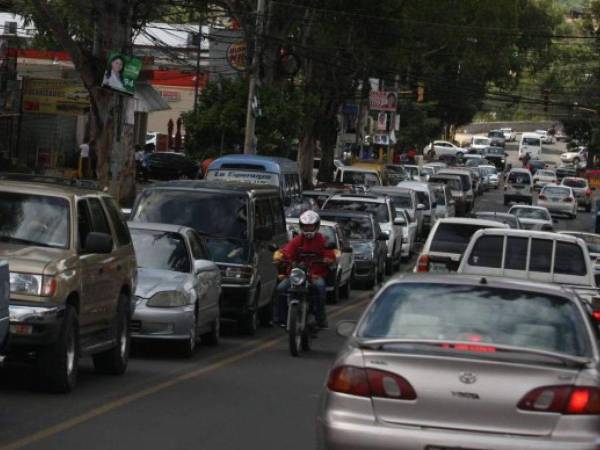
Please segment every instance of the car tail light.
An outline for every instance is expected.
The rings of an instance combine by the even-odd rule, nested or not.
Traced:
[[[600,388],[587,386],[548,386],[535,389],[527,394],[518,404],[518,408],[522,410],[540,412],[557,413],[569,415],[600,415]]]
[[[588,188],[586,191],[586,196],[591,196],[592,192],[591,189]]]
[[[593,311],[592,315],[595,321],[596,321],[600,323],[600,310],[595,310],[597,311]]]
[[[563,202],[572,202],[573,200],[573,199],[569,197],[565,197],[563,200]]]
[[[538,199],[541,200],[547,200],[547,197],[544,195],[539,195]]]
[[[428,272],[429,270],[429,264],[430,260],[429,255],[425,254],[423,254],[418,258],[417,265],[417,272]]]
[[[352,395],[364,397],[374,397],[404,400],[415,400],[417,397],[415,390],[407,380],[400,376],[389,372],[373,369],[368,369],[350,366],[340,366],[333,369],[330,374],[328,382],[328,388],[332,391]]]

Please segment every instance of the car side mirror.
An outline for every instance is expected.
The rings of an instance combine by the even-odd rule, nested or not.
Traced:
[[[378,240],[381,241],[385,241],[389,240],[389,236],[385,233],[381,232],[378,236]]]
[[[396,217],[393,222],[395,226],[396,225],[406,225],[406,222],[404,218],[400,217]]]
[[[96,254],[108,254],[112,252],[113,248],[113,241],[112,236],[106,233],[94,232],[90,232],[87,236],[85,241],[84,248],[85,253]]]
[[[421,211],[426,209],[424,204],[420,203],[422,204],[418,204],[417,206],[417,210],[420,210]]]
[[[193,265],[195,274],[198,274],[202,272],[215,270],[216,269],[216,265],[211,261],[205,260],[195,260]]]
[[[346,321],[341,321],[337,323],[336,329],[336,333],[341,337],[350,337],[354,331],[356,327],[357,323],[356,321],[344,320]]]

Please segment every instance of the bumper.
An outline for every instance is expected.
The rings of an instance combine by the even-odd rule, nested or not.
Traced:
[[[235,285],[223,285],[220,301],[220,309],[222,317],[233,319],[239,319],[247,314],[254,298],[255,286],[251,285],[233,286]]]
[[[345,401],[340,395],[326,393],[327,399],[322,403],[329,404],[329,409],[320,411],[316,420],[317,436],[317,449],[322,450],[424,450],[430,446],[434,448],[516,450],[600,450],[600,435],[596,433],[577,433],[577,439],[570,440],[547,437],[532,437],[513,435],[471,432],[462,430],[440,429],[389,424],[374,419],[370,399],[364,399],[365,404],[357,409],[350,410],[343,408]]]
[[[141,303],[136,306],[135,312],[131,321],[131,337],[135,339],[168,340],[185,340],[189,339],[189,334],[194,322],[194,306],[192,305],[182,307],[170,308],[160,308],[148,307],[145,303]]]
[[[354,268],[354,280],[359,281],[368,280],[372,280],[375,275],[375,269],[376,265],[374,261],[355,261]]]
[[[10,335],[9,350],[20,347],[36,347],[51,344],[57,340],[60,332],[66,307],[63,305],[41,306],[10,305],[9,309],[10,315]]]
[[[569,214],[573,212],[574,208],[572,203],[552,202],[546,202],[538,200],[538,205],[547,208],[549,212]]]
[[[505,201],[526,202],[531,202],[533,198],[531,195],[508,194],[504,194],[504,199]]]

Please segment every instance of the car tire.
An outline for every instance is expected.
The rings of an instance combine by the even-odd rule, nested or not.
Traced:
[[[185,340],[178,343],[179,351],[183,358],[191,358],[194,354],[196,350],[197,338],[198,325],[197,324],[198,318],[196,314],[194,320],[194,321],[189,331],[188,330],[189,337]]]
[[[340,285],[339,287],[340,280],[339,276],[337,276],[333,287],[333,290],[328,292],[327,295],[327,302],[330,304],[335,304],[339,303],[340,293]]]
[[[125,372],[128,364],[131,341],[129,325],[129,298],[124,293],[120,293],[117,311],[116,323],[117,329],[117,341],[114,347],[106,351],[93,355],[93,361],[96,372],[112,375],[120,375]]]
[[[386,273],[384,274],[390,276],[393,272],[393,265],[394,267],[393,257],[391,258],[387,258],[386,256],[385,268],[384,272]]]
[[[207,345],[214,346],[218,345],[220,341],[220,318],[217,317],[213,322],[211,326],[211,331],[207,333],[202,336],[202,343]]]
[[[340,298],[344,299],[348,299],[350,297],[351,289],[351,281],[353,277],[352,274],[348,279],[345,284],[341,289],[340,287]]]
[[[259,320],[258,317],[258,301],[259,291],[256,292],[252,309],[246,312],[246,314],[242,317],[241,322],[241,328],[243,333],[251,336],[255,335],[258,329]]]
[[[46,347],[38,353],[38,369],[45,385],[50,392],[57,393],[67,393],[72,391],[76,385],[78,372],[79,350],[79,326],[77,313],[74,307],[67,305],[60,333],[57,341]]]
[[[381,262],[381,266],[379,267],[378,274],[377,278],[375,280],[375,284],[383,282],[385,273],[386,266],[385,264],[385,260],[382,260]]]

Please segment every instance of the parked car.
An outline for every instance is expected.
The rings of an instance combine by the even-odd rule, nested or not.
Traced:
[[[595,273],[586,245],[583,240],[564,234],[524,230],[504,229],[506,230],[481,230],[474,234],[466,250],[458,271],[460,273],[484,276],[494,276],[521,279],[546,283],[553,283],[590,288],[596,288]]]
[[[508,225],[496,221],[468,218],[450,218],[446,219],[439,219],[432,229],[424,245],[421,253],[417,260],[414,270],[416,272],[448,272],[456,271],[458,267],[463,253],[467,246],[472,235],[478,230],[484,228],[508,228]]]
[[[6,261],[0,261],[0,355],[2,355],[8,344],[9,332],[9,310],[10,290],[9,279],[10,281],[10,276],[8,264]]]
[[[487,137],[490,138],[490,145],[492,146],[505,147],[506,143],[506,139],[503,131],[499,130],[492,130],[488,132]]]
[[[575,195],[578,205],[579,206],[583,206],[586,212],[590,212],[592,207],[592,189],[589,185],[587,179],[583,178],[573,177],[564,177],[561,182],[561,185],[570,187]]]
[[[340,183],[365,186],[366,187],[379,186],[383,185],[382,179],[380,173],[376,170],[350,166],[337,167],[335,174],[334,181]]]
[[[533,203],[533,182],[531,173],[526,169],[515,168],[517,169],[511,169],[506,179],[504,186],[504,195],[503,200],[505,206],[512,202],[523,202],[530,205]]]
[[[577,214],[578,204],[573,191],[569,186],[547,185],[542,188],[538,197],[537,204],[538,206],[546,208],[549,212],[566,214],[569,218],[575,218]]]
[[[399,210],[406,210],[409,216],[410,222],[416,224],[417,230],[417,235],[420,235],[423,224],[423,219],[422,210],[417,209],[419,204],[416,192],[411,189],[394,186],[375,186],[369,190],[369,192],[378,195],[386,195],[391,199],[397,214]]]
[[[518,155],[519,161],[526,155],[524,154],[529,154],[530,159],[539,159],[541,155],[542,151],[542,141],[540,137],[537,133],[523,133],[519,144]]]
[[[437,206],[434,192],[427,182],[410,181],[406,181],[398,184],[398,187],[412,189],[416,194],[418,203],[417,210],[421,212],[423,223],[421,230],[422,236],[427,234],[437,219],[436,207]]]
[[[508,213],[518,217],[523,229],[530,230],[553,231],[553,220],[547,208],[539,206],[523,205],[514,205],[509,209]]]
[[[174,152],[154,152],[147,157],[147,174],[150,179],[161,180],[188,179],[194,179],[201,178],[201,174],[199,164],[186,156],[182,153]]]
[[[579,147],[576,151],[566,152],[560,155],[560,159],[563,164],[572,164],[578,168],[583,161],[584,164],[587,160],[587,147]]]
[[[376,219],[373,214],[366,212],[355,212],[335,210],[323,210],[318,212],[322,219],[338,223],[342,230],[344,237],[350,244],[353,250],[354,265],[353,282],[364,283],[370,288],[374,287],[377,283],[383,280],[386,265],[388,236],[382,232]]]
[[[154,185],[145,189],[137,198],[132,211],[131,220],[135,222],[165,223],[190,227],[203,235],[212,258],[221,270],[222,290],[220,309],[222,317],[237,320],[246,334],[255,334],[259,322],[265,325],[271,323],[273,293],[277,283],[277,272],[272,260],[271,244],[279,247],[287,242],[287,234],[280,190],[276,186],[210,181],[174,181]]]
[[[539,170],[534,173],[533,179],[534,189],[540,189],[548,184],[558,184],[558,180],[556,174],[556,172],[552,170],[548,170],[544,169],[545,170]]]
[[[465,149],[458,146],[449,141],[437,140],[433,141],[434,149],[437,157],[448,155],[460,159],[465,153]],[[426,155],[430,151],[431,147],[431,142],[423,150],[423,154]]]
[[[400,265],[402,246],[402,231],[399,224],[394,223],[396,216],[395,208],[390,198],[384,195],[370,194],[336,194],[326,201],[323,206],[324,210],[332,209],[339,210],[368,212],[374,214],[378,222],[382,232],[388,235],[387,245],[388,249],[386,263],[386,272],[389,276],[393,271],[393,268]]]
[[[326,280],[328,296],[331,303],[338,303],[340,298],[348,299],[350,295],[352,278],[354,267],[353,249],[348,242],[348,245],[341,228],[336,222],[325,220],[321,220],[319,231],[324,237],[327,244],[331,245],[336,255],[336,261]],[[300,234],[299,218],[287,218],[286,223],[289,240]]]
[[[480,154],[491,163],[496,166],[499,170],[504,171],[506,167],[506,162],[508,155],[503,147],[497,147],[492,146],[481,149]]]
[[[462,188],[464,194],[465,214],[469,212],[473,209],[475,201],[475,195],[473,189],[473,184],[471,172],[469,170],[462,168],[452,168],[440,171],[436,176],[444,175],[457,176],[461,178]],[[453,194],[456,201],[458,206],[461,203],[458,199],[458,193],[454,192]]]
[[[431,183],[444,184],[449,188],[454,204],[454,208],[455,216],[465,216],[467,209],[467,204],[465,198],[465,192],[463,191],[462,178],[458,175],[448,175],[440,173],[439,174],[432,176],[429,181]]]
[[[514,142],[516,139],[516,132],[513,131],[512,128],[500,128],[500,130],[503,134],[506,142]]]
[[[596,264],[600,261],[600,235],[593,233],[586,232],[580,231],[559,231],[560,234],[570,235],[583,240],[587,246],[588,252],[593,263]]]
[[[128,229],[113,199],[103,192],[69,185],[65,180],[46,177],[24,176],[12,181],[11,176],[1,176],[0,182],[0,259],[8,261],[10,272],[10,339],[7,351],[12,358],[36,362],[46,387],[53,392],[69,392],[76,386],[79,358],[90,354],[98,373],[124,374],[128,364],[130,338],[129,324],[134,305],[132,296],[135,289],[136,260]]]
[[[209,253],[200,235],[193,229],[176,225],[129,222],[129,226],[138,262],[138,284],[135,292],[136,308],[131,323],[132,339],[140,341],[164,341],[176,344],[183,355],[189,357],[193,355],[199,340],[213,345],[218,343],[220,335],[219,301],[221,293],[221,277],[219,269],[210,259]]]
[[[407,275],[386,285],[365,310],[359,322],[342,322],[337,332],[349,338],[333,364],[321,393],[316,421],[317,448],[331,450],[448,449],[593,450],[600,438],[596,401],[600,387],[600,359],[596,327],[591,308],[571,292],[559,286],[478,276]]]
[[[478,211],[473,214],[474,218],[480,219],[496,221],[503,223],[514,229],[520,229],[522,228],[519,220],[517,216],[508,213],[504,213],[492,211]]]

